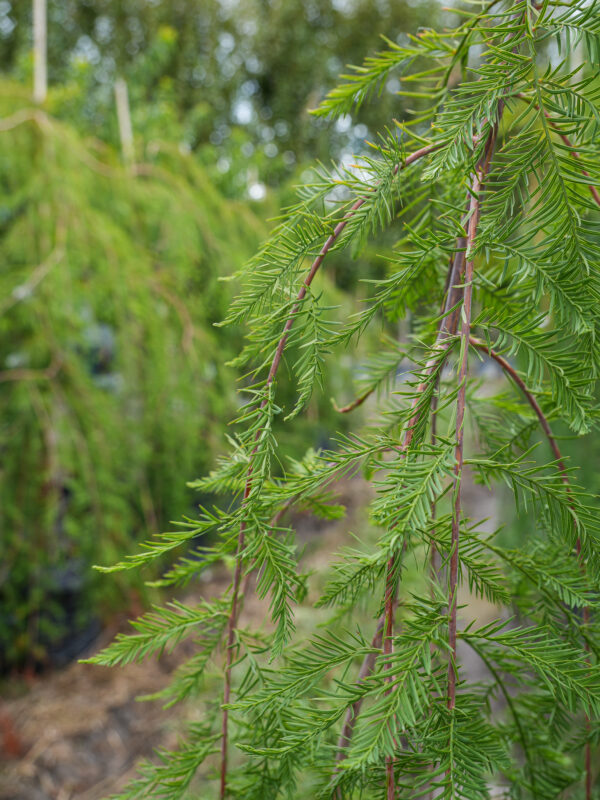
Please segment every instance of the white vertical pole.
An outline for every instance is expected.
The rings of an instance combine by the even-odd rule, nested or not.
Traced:
[[[130,165],[133,163],[134,155],[134,143],[127,85],[123,78],[118,78],[115,82],[114,86],[119,132],[123,156],[126,163]]]
[[[46,0],[33,0],[33,34],[34,46],[33,50],[34,58],[34,77],[33,100],[37,103],[42,103],[46,100],[47,92],[47,21]]]

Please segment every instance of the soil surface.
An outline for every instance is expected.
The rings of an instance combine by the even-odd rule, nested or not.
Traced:
[[[154,747],[175,745],[174,711],[165,711],[158,702],[138,702],[135,697],[160,690],[168,681],[171,670],[192,651],[183,644],[172,655],[116,669],[73,663],[63,670],[42,675],[25,685],[10,687],[22,695],[5,701],[1,711],[5,729],[4,768],[0,774],[0,799],[12,800],[95,800],[109,795],[121,788],[135,772],[135,764],[140,758],[151,755]],[[126,619],[122,624],[105,633],[92,649],[96,650],[109,643],[118,629],[127,630]],[[218,591],[217,584],[209,588]],[[11,740],[6,747],[7,734]],[[223,589],[227,579],[223,576]]]

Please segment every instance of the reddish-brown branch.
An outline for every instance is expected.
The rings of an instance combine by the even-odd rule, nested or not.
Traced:
[[[459,565],[458,540],[461,510],[460,503],[460,474],[462,470],[466,374],[468,351],[466,341],[470,333],[473,266],[472,259],[466,262],[460,250],[465,246],[457,241],[456,253],[449,283],[450,289],[443,322],[440,327],[433,354],[425,369],[426,378],[439,362],[439,354],[449,346],[444,340],[448,335],[456,332],[458,314],[460,310],[460,300],[464,297],[462,306],[461,335],[463,342],[463,356],[460,372],[460,386],[457,413],[457,456],[455,471],[456,484],[453,514],[453,547],[450,571],[450,638],[454,657],[449,666],[448,707],[453,708],[455,703],[456,677],[454,669],[456,651],[456,591]],[[472,249],[478,225],[480,208],[478,195],[488,172],[497,134],[497,124],[489,135],[483,160],[479,167],[472,190],[473,200],[471,204],[468,232],[468,250]],[[393,607],[389,603],[395,560],[393,556],[389,559],[386,583],[384,626],[385,631],[384,653],[391,653],[393,630]],[[533,405],[554,452],[564,481],[568,482],[565,466],[548,424],[535,398],[527,392],[527,397]],[[348,711],[340,741],[347,747],[359,709],[353,706]],[[386,762],[387,800],[392,800],[395,794],[393,764],[393,759],[387,757]],[[405,453],[412,441],[414,430],[421,413],[417,411],[408,424],[400,452]],[[591,796],[591,752],[588,745],[586,749],[586,800]],[[374,390],[369,390],[339,412],[346,413],[361,405]],[[580,158],[569,139],[557,129],[555,124],[550,120],[552,126],[571,150],[574,158]],[[600,196],[594,186],[590,185],[590,190],[596,202],[600,205]],[[417,395],[421,394],[427,385],[425,380],[417,389]],[[588,620],[589,610],[584,608],[584,623]],[[526,391],[525,385],[515,372],[520,386]],[[348,719],[355,720],[350,728],[345,727]],[[418,397],[413,400],[413,408],[418,404]],[[366,658],[362,668],[369,669]],[[499,106],[499,117],[503,109],[503,102]],[[337,759],[344,758],[338,751]],[[454,311],[448,315],[449,309],[454,307]],[[588,177],[586,170],[581,172]]]
[[[456,243],[457,251],[450,264],[447,274],[441,311],[444,316],[441,323],[438,338],[441,343],[442,336],[447,336],[456,324],[457,314],[456,309],[450,316],[447,311],[454,307],[462,289],[455,285],[458,280],[466,241],[460,236]],[[348,707],[339,739],[336,756],[337,763],[345,758],[345,748],[349,745],[362,703],[362,697],[354,703]],[[369,652],[363,661],[358,678],[358,682],[364,680],[373,670],[375,663],[375,654]],[[357,407],[373,393],[374,389],[370,389],[350,404],[342,408],[335,408],[341,413],[346,413]],[[380,647],[386,618],[385,611],[378,623],[373,640],[373,647]],[[398,450],[402,456],[412,437],[412,429],[417,420],[415,414],[408,426],[406,437],[402,445]],[[432,441],[435,445],[435,413],[432,417]],[[423,381],[418,388],[418,392],[423,392],[427,384]],[[436,397],[431,404],[434,412],[437,404]],[[414,400],[413,407],[417,404]]]
[[[537,416],[541,426],[552,450],[563,481],[568,486],[568,478],[565,464],[547,419],[535,397],[529,390],[524,382],[518,373],[506,359],[483,341],[471,335],[469,341],[472,346],[484,352],[491,358],[496,361],[503,370],[519,388]]]
[[[431,597],[433,599],[435,595],[435,584],[438,578],[439,564],[438,552],[434,540],[431,544],[430,559]],[[434,394],[432,401],[431,412],[431,442],[434,448],[436,444],[437,426],[437,394]],[[437,506],[435,498],[431,505],[431,514],[432,520],[436,520],[437,510]],[[435,539],[435,527],[432,532]]]
[[[232,591],[232,604],[227,626],[226,657],[224,676],[224,690],[221,747],[220,796],[221,800],[225,798],[227,790],[228,709],[231,693],[231,671],[234,653],[235,628],[239,612],[239,594],[243,567],[242,563],[245,540],[246,525],[243,521],[240,526]],[[367,201],[368,195],[356,200],[342,220],[337,224],[313,262],[297,295],[296,301],[284,326],[273,358],[266,382],[267,389],[274,382],[293,323],[309,288],[327,254],[356,212]],[[440,145],[428,145],[407,156],[404,162],[395,166],[394,174],[436,150]],[[244,505],[247,501],[252,489],[253,479],[253,458],[258,448],[257,444],[250,456],[243,499]],[[267,403],[266,397],[259,407],[264,408]],[[255,442],[259,439],[261,431],[256,433]]]
[[[351,412],[362,405],[375,391],[377,387],[371,387],[348,404],[346,406],[340,407],[333,400],[333,405],[336,412],[344,414]]]
[[[459,538],[461,511],[461,483],[463,464],[464,417],[465,413],[466,383],[468,360],[468,349],[466,340],[470,332],[473,272],[473,261],[470,257],[466,262],[464,279],[465,287],[461,324],[462,357],[459,372],[459,390],[457,398],[453,510],[451,532],[451,555],[449,569],[449,643],[451,654],[448,669],[448,693],[447,704],[451,711],[455,705],[456,683],[456,637],[457,615],[457,585],[459,561]],[[479,176],[474,183],[469,226],[468,247],[472,248],[476,232],[479,209],[478,195],[481,187]]]
[[[585,776],[585,800],[591,800],[592,796],[592,775],[591,752],[591,745],[588,741],[585,746],[584,762]],[[590,731],[590,721],[588,717],[586,720],[586,729],[589,734]]]
[[[440,368],[440,360],[444,360],[449,349],[451,336],[456,333],[460,304],[463,294],[462,276],[465,259],[465,249],[466,241],[464,237],[457,237],[456,250],[449,269],[446,287],[447,291],[444,306],[444,310],[431,356],[425,366],[422,382],[418,386],[411,405],[415,412],[407,424],[402,443],[399,449],[400,454],[404,455],[411,445],[416,427],[421,415],[418,405],[420,397],[425,391],[428,385],[427,378]],[[392,554],[388,561],[386,574],[384,640],[384,654],[391,655],[392,650],[394,605],[393,598],[396,593],[394,576],[397,554]],[[386,756],[386,800],[393,800],[395,793],[395,780],[392,756]],[[390,674],[389,681],[393,679]]]
[[[450,655],[448,670],[448,690],[447,705],[449,710],[454,710],[456,698],[456,661],[457,595],[459,564],[459,548],[461,509],[461,489],[464,452],[464,422],[466,398],[466,385],[468,365],[468,342],[470,334],[474,265],[472,253],[474,248],[481,210],[480,196],[489,168],[495,144],[498,127],[496,123],[490,132],[483,157],[476,170],[470,191],[471,195],[468,225],[467,248],[463,281],[464,287],[460,332],[461,344],[461,360],[458,379],[459,385],[456,408],[456,435],[453,502],[451,532],[451,553],[449,569],[449,622],[448,626]]]
[[[241,580],[243,563],[241,555],[245,544],[245,523],[242,523],[238,544],[232,591],[232,604],[227,626],[226,661],[224,675],[224,686],[222,728],[221,751],[220,797],[225,799],[227,788],[227,756],[228,734],[228,711],[227,706],[230,702],[231,690],[231,669],[233,661],[234,651],[235,628],[238,620],[239,590]],[[250,493],[251,485],[247,482],[244,494],[244,501],[246,501]]]
[[[235,631],[242,606],[239,589],[243,567],[242,560],[239,556],[240,551],[240,545],[238,540],[238,554],[234,576],[233,586],[239,588],[233,593],[232,602],[232,607],[228,621],[227,632],[227,641],[226,664],[224,679],[224,705],[229,703],[231,692],[231,668],[233,657]],[[227,782],[227,741],[228,711],[225,707],[223,712],[222,727],[221,756],[221,797],[225,797]],[[295,498],[290,498],[276,513],[270,521],[270,526],[273,527],[277,525],[293,503]],[[246,576],[241,596],[242,600],[248,592],[252,573],[250,571]],[[244,494],[244,501],[246,501],[252,486],[247,483]],[[240,536],[241,541],[243,546],[243,538]]]
[[[395,593],[394,584],[395,556],[393,553],[389,559],[387,567],[387,574],[385,594],[385,614],[383,638],[383,655],[389,659],[393,651],[394,615],[394,599]],[[395,788],[394,759],[392,755],[388,755],[385,760],[386,770],[386,800],[394,800],[395,796]],[[385,667],[390,673],[386,680],[388,684],[394,679],[391,673],[391,664],[386,662]]]
[[[450,266],[444,310],[432,354],[424,369],[424,379],[417,388],[416,395],[412,402],[413,409],[417,408],[420,397],[427,387],[427,379],[440,365],[440,359],[449,348],[449,338],[456,333],[461,303],[464,292],[464,276],[465,254],[464,249],[467,243],[465,238],[459,237],[456,243],[455,255]],[[392,553],[387,566],[385,597],[384,653],[389,656],[392,651],[393,627],[393,602],[389,602],[393,596],[394,574],[396,567],[396,555]],[[407,424],[400,451],[404,455],[411,445],[421,412],[417,409]],[[386,800],[393,800],[395,793],[395,782],[392,757],[388,756],[386,760]],[[485,166],[487,172],[493,144],[486,149]]]
[[[267,380],[267,386],[274,380],[283,354],[289,332],[293,324],[295,317],[301,306],[307,291],[327,254],[356,212],[367,200],[368,196],[358,199],[345,216],[336,226],[326,241],[321,251],[315,259],[297,296],[296,302],[284,327],[275,354]],[[429,145],[409,155],[402,164],[395,165],[394,173],[396,174],[411,164],[433,152],[440,145]]]
[[[467,238],[461,237],[457,239],[454,257],[450,267],[444,310],[432,354],[424,369],[424,379],[418,387],[412,402],[415,412],[407,425],[400,451],[404,455],[412,443],[415,430],[422,412],[417,408],[420,397],[427,387],[427,379],[440,365],[440,360],[444,360],[450,345],[450,337],[456,333],[461,306],[464,314],[465,276],[465,248],[469,243],[470,231],[474,240],[479,213],[477,193],[475,193],[477,208],[475,229],[472,228],[473,212],[471,199],[469,203]],[[388,562],[386,580],[385,599],[384,654],[388,642],[388,652],[391,653],[393,630],[393,605],[388,604],[394,582],[397,554],[392,554]],[[479,175],[487,175],[495,143],[497,132],[497,124],[489,134],[482,162],[478,168]],[[388,756],[386,760],[386,800],[393,800],[395,793],[395,781],[393,767],[393,758]]]
[[[464,237],[457,237],[455,254],[450,265],[446,287],[447,291],[444,306],[444,310],[431,356],[425,366],[422,381],[418,386],[411,405],[415,412],[407,424],[399,452],[403,456],[411,445],[421,412],[417,407],[421,396],[425,391],[428,385],[427,379],[435,370],[440,368],[440,360],[444,360],[450,346],[450,337],[456,333],[460,303],[463,295],[462,276],[465,259],[465,249],[466,241]],[[384,624],[384,654],[391,655],[392,649],[394,604],[389,600],[395,595],[394,584],[394,576],[397,554],[392,554],[388,560],[386,576]],[[392,756],[386,756],[386,800],[393,800],[395,793],[395,781]]]
[[[569,149],[571,154],[575,159],[580,160],[581,158],[580,154],[574,148],[573,144],[568,137],[559,130],[557,125],[551,118],[548,112],[544,110],[544,113],[551,126],[558,134],[565,144]],[[596,204],[600,207],[600,194],[597,189],[593,184],[588,184],[588,187]],[[586,177],[590,177],[589,173],[582,167],[580,172]]]
[[[445,297],[442,306],[442,316],[432,354],[424,369],[424,379],[417,388],[415,397],[412,402],[412,408],[416,409],[420,397],[428,386],[427,379],[440,364],[440,358],[449,348],[449,337],[453,336],[456,332],[463,293],[462,276],[465,258],[466,238],[461,236],[457,238],[455,245],[455,253],[448,270],[445,287]],[[347,712],[340,742],[344,740],[344,747],[349,744],[362,702],[360,699]],[[420,412],[416,411],[407,424],[402,443],[397,449],[400,455],[404,455],[412,442],[414,431],[420,417]],[[382,634],[384,626],[393,633],[393,602],[391,610],[387,601],[384,613],[375,635],[378,635],[380,625]],[[393,794],[395,790],[394,785],[393,759],[387,759],[386,764],[386,775],[387,791]],[[388,590],[391,585],[395,566],[394,556],[388,560],[386,582],[386,601],[388,597]],[[367,670],[365,677],[373,670],[373,665],[366,658],[359,673],[363,676],[363,667]],[[341,760],[344,756],[339,744],[336,760]],[[387,621],[388,615],[391,620],[391,627]],[[347,726],[350,719],[352,724]]]

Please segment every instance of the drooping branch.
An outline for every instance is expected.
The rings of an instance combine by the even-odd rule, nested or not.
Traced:
[[[433,599],[435,595],[435,584],[438,578],[438,574],[440,570],[440,560],[438,550],[433,540],[430,547],[430,568],[431,590],[431,598]],[[437,440],[437,406],[438,402],[437,393],[435,393],[432,399],[431,414],[431,443],[434,448]],[[434,521],[437,516],[437,504],[435,498],[431,504],[431,517]],[[435,527],[432,531],[433,535],[433,539],[435,539]]]
[[[415,430],[422,414],[418,407],[419,399],[425,391],[428,385],[427,380],[440,365],[440,357],[444,360],[449,349],[451,337],[456,333],[460,305],[463,294],[461,277],[465,261],[465,253],[466,239],[460,235],[455,242],[455,253],[449,267],[446,283],[446,293],[441,320],[432,353],[425,366],[423,373],[423,379],[417,389],[411,405],[415,412],[408,422],[398,452],[404,456],[412,443]],[[397,590],[394,586],[394,576],[398,554],[392,554],[387,562],[384,609],[384,623],[383,654],[390,656],[392,651],[394,599]],[[393,800],[395,792],[393,757],[386,756],[386,800]],[[360,707],[353,709],[356,718]],[[390,674],[388,682],[393,679]],[[351,737],[352,729],[348,732]]]
[[[464,249],[466,241],[462,236],[457,238],[455,245],[455,254],[450,263],[446,278],[444,297],[442,305],[442,316],[434,349],[440,354],[446,347],[444,341],[451,334],[455,333],[458,316],[458,303],[462,294],[462,288],[459,284],[459,278],[464,258]],[[339,740],[335,759],[338,763],[345,758],[345,750],[350,743],[352,736],[362,704],[362,697],[354,703],[348,707]],[[404,455],[411,442],[415,426],[418,421],[419,415],[415,414],[408,423],[403,442],[396,450],[400,455]],[[364,658],[359,674],[359,681],[365,679],[373,670],[375,662],[370,653]],[[377,640],[381,643],[386,617],[385,611],[378,622],[373,641]],[[418,396],[424,392],[427,386],[426,381],[422,381],[417,388],[417,396],[413,400],[412,405],[414,409],[418,402]],[[424,371],[429,375],[438,363],[437,355],[429,360]],[[351,411],[351,406],[355,407],[360,404],[355,401],[345,408]],[[369,395],[370,391],[364,397]]]
[[[239,595],[243,566],[243,555],[245,544],[246,522],[242,521],[240,527],[232,589],[231,609],[227,626],[222,729],[221,744],[220,793],[221,800],[225,798],[227,790],[228,709],[231,693],[231,674],[234,652],[235,629],[239,613]],[[278,342],[265,385],[268,389],[273,383],[278,371],[291,328],[304,300],[306,294],[326,256],[354,215],[366,201],[368,196],[357,199],[345,216],[335,227],[312,264],[296,297],[296,301],[284,326]],[[405,160],[394,168],[394,175],[437,149],[440,145],[427,145],[407,156]],[[246,480],[242,504],[246,504],[252,490],[253,480],[253,459],[258,450],[258,443],[252,451],[246,475]],[[260,403],[260,408],[264,408],[268,402],[266,398]],[[259,429],[255,437],[256,443],[262,433]]]
[[[461,359],[458,378],[459,386],[456,408],[456,435],[453,502],[451,533],[451,553],[449,569],[449,644],[451,656],[448,668],[448,692],[447,705],[451,711],[455,706],[456,684],[456,656],[457,594],[459,559],[459,537],[461,513],[461,491],[464,450],[464,423],[466,396],[466,384],[468,364],[468,339],[470,335],[474,265],[472,253],[479,221],[481,204],[480,195],[485,175],[485,162],[477,168],[471,188],[471,200],[469,214],[467,245],[467,256],[465,260],[464,283],[464,295],[461,316],[460,338],[461,342]],[[493,148],[495,137],[494,128],[488,144],[489,149]]]
[[[415,412],[408,422],[401,445],[398,449],[401,455],[406,453],[412,442],[421,413],[417,408],[420,396],[424,393],[428,385],[427,379],[440,365],[440,358],[449,348],[451,339],[456,333],[464,295],[465,250],[468,238],[459,236],[455,244],[454,255],[449,268],[446,283],[446,295],[443,307],[443,312],[432,354],[423,371],[423,379],[417,388],[412,404]],[[388,561],[387,568],[383,628],[383,655],[391,655],[392,649],[394,604],[393,579],[396,566],[396,556],[394,553]],[[343,758],[342,748],[349,744],[360,708],[361,700],[348,709],[338,745],[337,762]],[[483,175],[487,175],[498,129],[496,124],[490,133],[485,149],[481,171]],[[387,756],[386,761],[386,800],[393,800],[395,793],[395,782],[392,757]],[[351,411],[365,401],[372,391],[368,391],[344,408],[338,410],[344,412]],[[359,673],[362,679],[374,668],[366,657]],[[471,202],[469,202],[468,213],[472,215]],[[503,103],[499,108],[499,116],[502,111]],[[469,220],[467,235],[471,229]],[[350,719],[352,724],[348,725]]]
[[[535,397],[528,388],[523,380],[508,360],[498,353],[489,345],[485,342],[473,336],[469,336],[469,343],[475,348],[484,352],[491,358],[498,363],[502,369],[519,388],[537,416],[543,431],[548,441],[556,460],[563,481],[568,487],[568,477],[566,467],[561,453],[553,434],[547,419]]]
[[[444,312],[441,320],[432,354],[426,364],[421,382],[418,386],[412,405],[414,412],[407,425],[399,451],[401,455],[405,455],[411,445],[421,412],[418,408],[419,398],[426,391],[428,384],[427,380],[440,366],[440,356],[444,361],[450,346],[450,337],[455,334],[458,320],[458,311],[463,292],[461,277],[465,256],[465,240],[462,236],[457,238],[455,254],[449,267],[447,283],[447,292],[444,305]],[[394,599],[397,589],[394,577],[396,571],[398,554],[393,552],[387,562],[384,607],[384,627],[383,650],[384,656],[390,656],[392,652],[392,642],[394,630]],[[395,789],[394,765],[392,756],[386,756],[386,800],[394,800]],[[393,679],[391,674],[386,680],[390,683]]]
[[[393,650],[392,640],[394,632],[394,600],[395,592],[393,579],[396,563],[395,554],[392,554],[388,560],[387,571],[387,577],[385,591],[385,613],[383,639],[383,655],[389,659]],[[395,796],[395,785],[394,762],[393,756],[389,755],[385,758],[386,774],[386,800],[394,800]],[[386,683],[391,683],[393,680],[390,663],[386,663],[386,668],[389,674],[386,678]],[[392,691],[391,687],[388,692]]]
[[[297,296],[296,301],[284,326],[267,379],[267,385],[271,384],[276,376],[291,327],[304,299],[306,293],[326,256],[354,215],[367,200],[368,196],[357,199],[343,219],[337,224],[332,233],[327,239],[320,252],[313,262],[305,280]],[[422,148],[409,155],[402,164],[395,165],[394,175],[413,163],[435,151],[440,145],[430,145]]]
[[[466,398],[466,384],[468,364],[468,341],[470,333],[472,302],[472,290],[474,270],[473,253],[481,211],[481,193],[489,170],[497,136],[499,121],[505,105],[501,100],[498,109],[498,120],[492,127],[488,135],[483,156],[475,171],[470,189],[470,200],[465,267],[461,283],[464,285],[462,307],[460,312],[461,322],[460,334],[461,346],[461,360],[458,379],[459,385],[456,407],[456,435],[453,500],[451,532],[451,552],[449,568],[449,621],[448,625],[450,656],[448,668],[448,691],[447,704],[449,711],[455,708],[456,688],[456,656],[457,594],[459,563],[459,542],[461,511],[461,489],[464,452],[464,421]]]
[[[30,298],[38,286],[46,277],[54,267],[61,263],[65,255],[65,225],[61,222],[57,225],[56,234],[56,245],[46,259],[35,267],[28,279],[14,288],[11,293],[0,306],[0,315],[4,314],[14,306]]]
[[[415,412],[407,425],[400,450],[405,455],[410,446],[422,412],[417,408],[420,397],[428,386],[427,380],[440,365],[440,355],[445,361],[445,354],[449,350],[451,339],[456,333],[462,308],[464,312],[466,248],[474,239],[479,213],[478,198],[472,187],[467,222],[467,237],[458,237],[455,246],[455,254],[450,266],[444,310],[432,354],[425,367],[422,381],[417,388],[416,395],[412,402]],[[389,602],[392,592],[396,567],[397,554],[392,554],[388,562],[386,578],[385,599],[384,654],[390,655],[392,651],[393,623],[393,605]],[[489,134],[482,162],[477,169],[481,176],[487,176],[497,134],[497,124]],[[388,756],[386,760],[386,800],[393,800],[395,793],[395,782],[392,757]],[[477,203],[475,228],[472,227],[474,215],[472,205],[474,199]],[[500,105],[499,116],[504,106]],[[478,190],[482,189],[479,183]]]

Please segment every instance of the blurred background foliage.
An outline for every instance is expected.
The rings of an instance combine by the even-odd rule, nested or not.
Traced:
[[[6,83],[0,86],[1,115],[15,126],[3,132],[0,158],[2,270],[0,274],[0,446],[2,450],[1,497],[0,602],[12,610],[0,623],[0,650],[8,658],[51,634],[45,629],[59,617],[63,594],[76,593],[82,580],[94,581],[88,565],[99,560],[113,560],[137,538],[190,508],[185,481],[207,466],[234,405],[234,378],[223,364],[235,350],[235,332],[216,333],[212,323],[222,318],[229,296],[218,279],[253,252],[266,228],[244,204],[223,197],[214,187],[202,166],[167,143],[135,176],[129,175],[113,152],[97,142],[91,149],[72,127],[27,106],[21,89]],[[118,585],[103,580],[102,591],[113,592]],[[48,600],[57,599],[57,608],[48,610]]]
[[[48,0],[48,62],[52,113],[74,122],[80,131],[91,133],[116,146],[118,140],[112,88],[118,74],[127,80],[131,96],[134,127],[140,150],[158,138],[176,140],[216,171],[219,184],[228,194],[244,189],[249,168],[274,187],[312,158],[327,160],[359,151],[370,130],[377,131],[403,115],[403,103],[393,94],[399,87],[395,79],[382,88],[382,101],[332,125],[307,113],[335,83],[347,64],[361,63],[365,56],[381,48],[381,34],[400,41],[403,31],[415,31],[421,26],[434,26],[440,6],[432,0],[206,0]],[[31,3],[20,0],[0,0],[0,67],[28,83],[32,67]]]
[[[107,612],[146,594],[133,573],[109,582],[91,571],[91,564],[120,560],[138,541],[192,510],[198,498],[185,484],[212,465],[238,403],[235,380],[244,378],[226,364],[239,349],[243,331],[212,325],[223,317],[235,286],[228,279],[256,250],[276,210],[290,201],[294,184],[307,178],[307,167],[315,158],[343,160],[360,151],[371,132],[406,114],[392,84],[382,87],[384,102],[331,125],[308,115],[348,62],[358,62],[380,46],[378,37],[432,23],[436,5],[377,0],[50,0],[48,7],[48,98],[40,109],[31,103],[32,31],[30,2],[0,0],[0,253],[0,607],[0,669],[56,663],[72,658],[93,637]],[[339,423],[330,404],[319,398],[291,434],[280,432],[283,452],[292,456],[325,443]],[[334,255],[324,287],[324,302],[348,313],[345,289],[386,266],[371,250],[352,263]],[[118,76],[128,85],[135,145],[134,164],[121,157],[113,88]],[[347,395],[355,364],[342,358],[328,377],[324,397]],[[286,374],[280,393],[293,403],[294,377]]]

